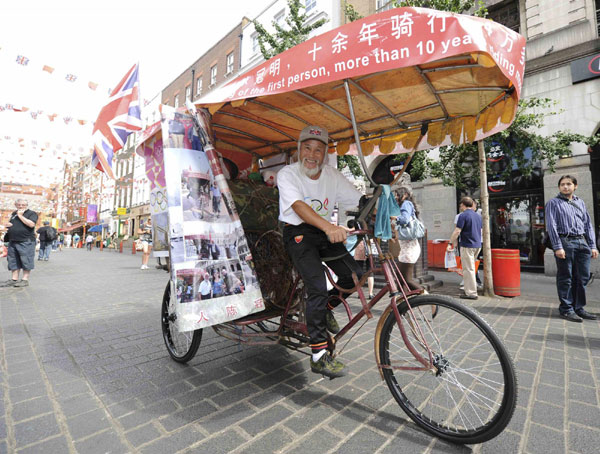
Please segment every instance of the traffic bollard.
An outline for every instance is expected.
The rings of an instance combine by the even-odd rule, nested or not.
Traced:
[[[123,251],[123,241],[120,241],[119,250],[120,253],[124,252]]]
[[[134,240],[132,247],[132,255],[135,255],[136,253],[136,244]]]

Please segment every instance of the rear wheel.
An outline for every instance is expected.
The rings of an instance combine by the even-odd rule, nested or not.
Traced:
[[[177,328],[176,323],[176,313],[173,306],[171,308],[170,287],[170,283],[168,283],[163,296],[161,312],[161,321],[163,338],[169,354],[173,360],[182,363],[186,363],[194,357],[200,345],[202,336],[202,329],[186,332],[180,332]]]
[[[405,412],[421,427],[435,435],[455,443],[466,444],[482,443],[498,435],[508,424],[516,406],[517,382],[513,363],[501,341],[488,324],[474,311],[447,297],[427,295],[410,298],[411,312],[406,302],[398,304],[402,329],[397,322],[394,312],[389,312],[382,328],[379,344],[379,354],[385,380],[395,399]]]

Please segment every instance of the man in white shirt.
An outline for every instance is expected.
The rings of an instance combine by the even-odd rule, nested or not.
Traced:
[[[285,223],[283,238],[286,249],[303,280],[307,291],[306,310],[307,326],[312,350],[311,371],[333,378],[344,375],[345,365],[327,353],[328,339],[327,330],[335,334],[340,330],[331,311],[337,304],[328,304],[328,295],[322,257],[339,257],[326,263],[338,277],[337,284],[343,288],[353,288],[352,271],[361,279],[362,269],[347,252],[343,244],[347,237],[347,229],[330,223],[330,219],[336,203],[349,207],[357,207],[362,194],[337,170],[324,164],[328,146],[328,131],[318,126],[309,126],[301,131],[298,143],[299,159],[297,163],[285,167],[278,173],[277,180],[279,191],[279,220]]]
[[[209,274],[205,274],[204,277],[203,281],[200,283],[199,287],[199,291],[201,295],[201,300],[211,299],[212,286]]]

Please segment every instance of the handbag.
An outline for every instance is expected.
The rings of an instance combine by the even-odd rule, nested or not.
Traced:
[[[399,240],[410,240],[422,238],[425,234],[425,228],[422,222],[417,218],[413,215],[408,223],[404,225],[396,225],[397,235]]]

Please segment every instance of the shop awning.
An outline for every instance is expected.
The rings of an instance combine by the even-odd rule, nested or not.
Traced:
[[[487,19],[420,8],[395,8],[345,25],[313,38],[276,56],[195,102],[196,106],[207,108],[211,114],[216,149],[250,154],[258,158],[296,150],[299,132],[308,125],[317,124],[327,126],[330,136],[329,152],[341,154],[354,153],[355,137],[351,119],[355,117],[363,153],[403,153],[442,145],[459,144],[479,140],[503,130],[513,121],[521,91],[524,70],[525,38],[514,31]]]

